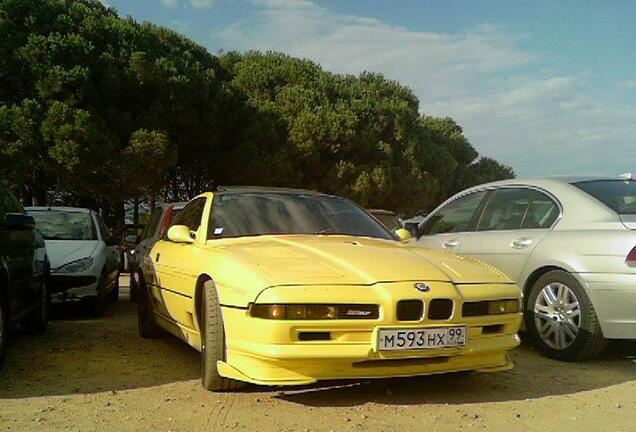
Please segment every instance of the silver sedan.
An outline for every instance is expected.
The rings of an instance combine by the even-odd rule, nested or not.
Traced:
[[[549,357],[570,361],[584,360],[594,356],[604,349],[607,339],[636,339],[636,183],[629,174],[618,178],[583,177],[575,178],[517,179],[485,184],[458,193],[429,214],[419,226],[415,242],[420,245],[480,259],[503,271],[525,290],[525,328],[530,338]]]

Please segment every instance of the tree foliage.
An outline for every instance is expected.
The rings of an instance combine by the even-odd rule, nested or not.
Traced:
[[[351,197],[363,206],[391,208],[406,213],[434,206],[449,194],[476,183],[514,176],[512,169],[478,155],[455,120],[420,116],[419,101],[409,88],[371,72],[356,76],[331,74],[313,62],[270,52],[227,53],[216,56],[172,30],[119,17],[116,12],[95,0],[4,0],[0,5],[0,179],[8,184],[28,203],[44,204],[61,195],[70,203],[101,208],[121,221],[124,201],[182,200],[220,184],[255,184],[309,188]]]

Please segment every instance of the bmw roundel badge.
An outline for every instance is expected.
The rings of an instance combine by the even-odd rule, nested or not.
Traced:
[[[431,288],[428,284],[424,283],[415,283],[414,286],[418,291],[425,292],[430,292]]]

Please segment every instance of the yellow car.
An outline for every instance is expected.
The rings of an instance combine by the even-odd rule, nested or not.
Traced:
[[[472,259],[412,246],[382,225],[351,201],[335,196],[300,190],[261,188],[228,188],[196,197],[183,209],[162,239],[147,254],[140,270],[139,330],[142,337],[155,337],[165,329],[201,352],[203,387],[212,390],[234,389],[244,382],[265,385],[292,385],[313,383],[318,380],[372,378],[422,375],[464,370],[497,371],[513,367],[506,351],[518,346],[521,292],[505,275],[493,268]]]

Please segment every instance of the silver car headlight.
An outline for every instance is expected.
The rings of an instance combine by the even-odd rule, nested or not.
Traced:
[[[74,261],[70,262],[59,267],[55,270],[55,273],[75,273],[85,271],[91,267],[93,263],[93,257],[87,257]]]

